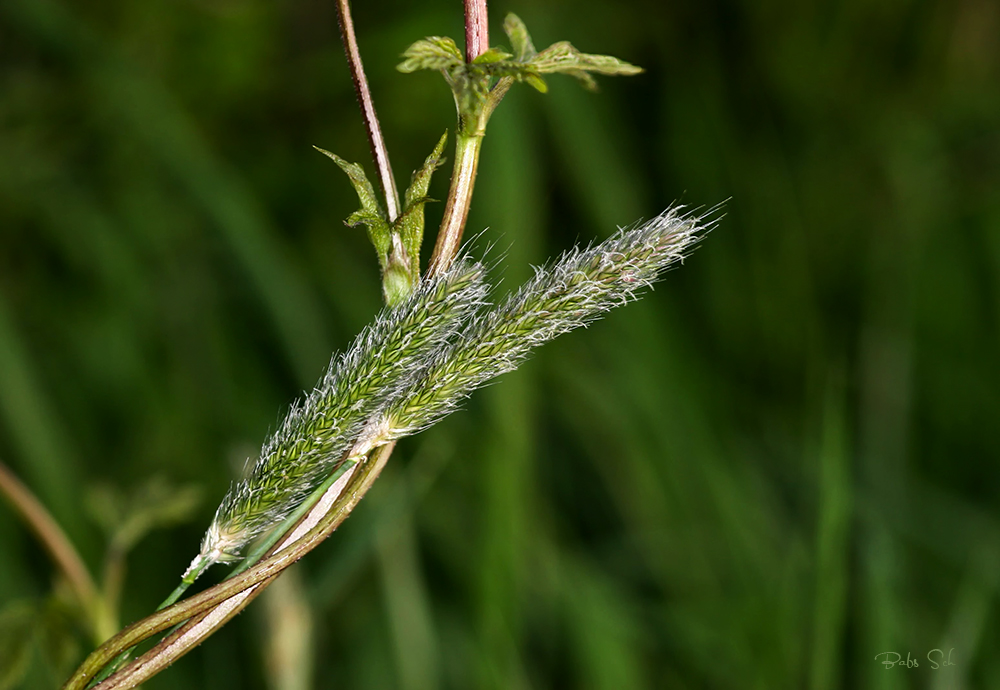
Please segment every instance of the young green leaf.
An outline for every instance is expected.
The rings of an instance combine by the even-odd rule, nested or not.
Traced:
[[[641,68],[611,56],[582,53],[567,41],[557,42],[539,53],[535,48],[526,26],[518,16],[512,13],[505,18],[504,27],[513,47],[513,54],[494,46],[467,64],[454,41],[450,38],[432,37],[413,43],[402,56],[407,59],[397,67],[400,71],[411,72],[421,69],[440,69],[453,91],[460,121],[459,135],[481,136],[491,114],[513,81],[523,81],[542,93],[549,90],[542,74],[563,73],[580,80],[587,89],[596,89],[596,83],[591,74],[616,75],[632,75],[642,72]]]
[[[539,53],[528,62],[528,73],[544,74],[553,73],[563,73],[581,80],[587,89],[596,89],[596,83],[589,73],[593,73],[612,76],[617,75],[634,75],[642,72],[641,68],[611,56],[588,54],[581,52],[568,42],[564,41],[554,44]]]
[[[504,51],[497,47],[492,47],[477,57],[472,64],[477,65],[485,65],[507,61],[514,56],[510,53]]]
[[[515,13],[509,13],[505,19],[504,24],[504,30],[511,42],[516,60],[520,62],[527,62],[537,54],[529,33],[523,21]]]
[[[449,134],[445,132],[431,153],[425,160],[421,168],[414,172],[410,185],[405,194],[405,209],[394,225],[393,232],[399,234],[410,264],[411,279],[419,280],[419,259],[425,223],[424,206],[430,200],[427,195],[433,173],[443,162],[442,154]]]
[[[420,169],[414,171],[410,185],[405,194],[405,204],[407,208],[426,201],[426,196],[433,173],[443,162],[442,154],[448,138],[447,130],[439,140],[434,149],[425,160]]]
[[[414,42],[402,55],[405,59],[397,68],[400,72],[409,73],[425,69],[436,70],[447,70],[464,64],[464,59],[462,53],[451,38],[433,36]]]
[[[361,209],[351,214],[345,222],[352,227],[364,224],[367,228],[370,240],[375,248],[382,271],[386,269],[390,247],[390,227],[385,214],[379,202],[374,188],[360,164],[350,163],[329,151],[313,146],[316,150],[331,158],[347,175],[359,198]]]
[[[512,44],[516,60],[516,65],[503,65],[509,75],[532,86],[543,93],[547,91],[547,86],[540,74],[563,73],[581,80],[586,88],[592,89],[597,86],[590,73],[609,75],[632,75],[640,73],[643,69],[613,57],[582,53],[571,44],[565,41],[555,43],[541,52],[537,52],[525,25],[517,15],[511,13],[505,18],[504,28]]]

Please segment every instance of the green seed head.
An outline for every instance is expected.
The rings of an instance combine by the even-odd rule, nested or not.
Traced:
[[[388,308],[360,334],[346,354],[334,360],[316,389],[295,405],[244,478],[228,492],[204,540],[200,557],[209,562],[235,560],[247,543],[285,518],[345,457],[360,457],[383,444],[426,428],[454,410],[471,392],[497,376],[516,368],[533,348],[561,334],[590,323],[614,307],[630,302],[688,254],[697,240],[717,222],[672,208],[648,222],[619,232],[599,245],[567,252],[558,261],[536,270],[535,276],[498,306],[484,309],[485,291],[482,265],[459,262],[439,278],[425,281],[397,306]]]
[[[401,396],[390,401],[381,412],[389,431],[384,440],[406,436],[427,427],[455,409],[460,401],[486,382],[517,367],[533,348],[559,335],[592,322],[612,308],[634,299],[671,267],[683,259],[697,241],[717,221],[684,213],[681,207],[672,207],[651,221],[619,232],[599,245],[569,251],[553,264],[537,269],[534,277],[496,308],[478,314],[449,347],[442,349],[424,374]]]
[[[226,495],[202,543],[201,554],[215,562],[235,561],[246,544],[285,518],[336,467],[354,443],[372,414],[388,400],[395,398],[410,385],[413,377],[425,368],[427,362],[480,306],[485,297],[482,265],[459,261],[444,275],[425,281],[399,305],[387,308],[357,338],[347,353],[332,361],[327,372],[314,390],[294,405],[274,435],[264,445],[259,459],[250,467],[246,477],[234,485]]]

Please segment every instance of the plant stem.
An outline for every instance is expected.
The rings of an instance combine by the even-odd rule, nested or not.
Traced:
[[[428,276],[432,277],[446,270],[454,260],[458,252],[469,212],[478,167],[478,163],[482,140],[482,134],[466,134],[460,130],[456,138],[456,156],[449,194],[447,199],[442,222],[428,269]]]
[[[387,148],[384,141],[358,47],[351,14],[349,0],[337,0],[337,7],[340,31],[356,94],[361,111],[373,158],[376,165],[386,204],[386,211],[390,222],[394,222],[400,213],[399,196],[391,167]]]
[[[6,465],[0,462],[0,490],[42,544],[56,566],[62,571],[81,606],[91,620],[92,632],[98,643],[112,635],[117,627],[108,612],[91,575],[79,554],[59,525],[42,504],[32,493],[11,471]]]
[[[495,103],[471,117],[468,113],[459,112],[459,125],[456,138],[456,154],[450,188],[442,221],[428,269],[428,276],[434,276],[445,270],[453,261],[459,250],[471,203],[486,120],[494,107]],[[488,26],[487,0],[464,0],[465,16],[466,62],[470,63],[489,49]]]
[[[488,19],[487,0],[464,0],[465,16],[466,62],[471,63],[489,48],[488,30]]]
[[[486,0],[464,0],[465,4],[465,62],[471,62],[488,50],[490,46],[490,28],[489,15],[486,9]]]

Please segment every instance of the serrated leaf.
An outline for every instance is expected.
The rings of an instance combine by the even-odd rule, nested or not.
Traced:
[[[529,33],[523,21],[515,13],[509,13],[505,19],[504,24],[504,30],[511,42],[515,57],[518,61],[525,62],[531,59],[537,54]]]
[[[428,69],[433,70],[446,70],[464,64],[464,58],[453,39],[446,37],[433,36],[416,41],[402,54],[404,61],[397,66],[398,70],[405,73],[410,73],[420,70]]]
[[[373,186],[367,177],[361,165],[356,163],[351,163],[330,152],[318,147],[313,147],[317,150],[332,159],[348,176],[359,198],[362,210],[384,218],[385,214],[382,210]]]
[[[328,151],[314,146],[316,150],[331,158],[347,175],[359,198],[361,209],[351,214],[345,222],[352,227],[363,224],[367,227],[369,238],[377,253],[381,270],[385,270],[390,244],[390,227],[385,214],[380,205],[374,188],[360,164],[351,163]]]
[[[345,224],[351,227],[357,227],[363,225],[369,228],[376,228],[378,233],[379,237],[389,232],[389,226],[379,215],[362,210],[358,210],[350,214],[345,220]],[[384,251],[388,251],[387,246],[383,246],[380,240],[375,247],[380,254]]]
[[[568,42],[558,42],[538,54],[524,22],[512,12],[505,19],[504,28],[513,46],[513,55],[499,48],[490,49],[467,65],[455,42],[449,38],[433,37],[414,43],[404,54],[406,60],[398,66],[401,71],[410,72],[420,69],[440,69],[453,92],[459,116],[459,136],[481,136],[491,115],[514,81],[523,81],[542,93],[549,91],[543,74],[562,73],[580,80],[585,88],[596,89],[596,83],[591,74],[630,75],[640,73],[642,69],[611,56],[582,53]]]
[[[641,68],[611,56],[582,53],[567,41],[556,43],[539,53],[528,62],[532,72],[539,74],[556,73],[563,73],[581,80],[587,88],[593,88],[597,85],[589,73],[594,73],[606,75],[633,75],[642,72]]]

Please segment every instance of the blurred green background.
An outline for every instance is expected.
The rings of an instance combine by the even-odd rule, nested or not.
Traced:
[[[810,688],[1000,688],[1000,479],[1000,8],[990,0],[829,2],[518,0],[491,5],[494,43],[506,11],[519,12],[540,47],[565,38],[584,51],[614,54],[648,69],[641,77],[602,81],[597,95],[555,76],[547,96],[516,86],[490,123],[469,227],[478,255],[489,242],[505,290],[550,256],[680,201],[702,207],[728,199],[725,218],[691,258],[645,299],[550,345],[433,430],[401,443],[383,477],[347,523],[248,612],[152,682],[149,688],[400,688]],[[130,509],[189,486],[201,490],[195,510],[178,508],[129,553],[121,619],[145,616],[175,586],[229,481],[301,393],[381,306],[377,264],[363,232],[341,224],[357,203],[346,177],[311,144],[372,167],[329,0],[5,0],[0,6],[0,456],[49,506],[97,573],[112,529]],[[356,2],[358,36],[400,186],[455,119],[450,94],[437,74],[400,75],[393,67],[407,44],[428,34],[462,36],[460,2]],[[91,647],[44,553],[5,503],[0,503],[0,656],[0,687],[53,688]],[[875,656],[890,651],[919,660],[918,668],[885,668]],[[934,669],[926,654],[953,648],[953,667]],[[447,166],[430,189],[438,200],[447,194]],[[427,212],[431,237],[442,212],[438,203]]]

